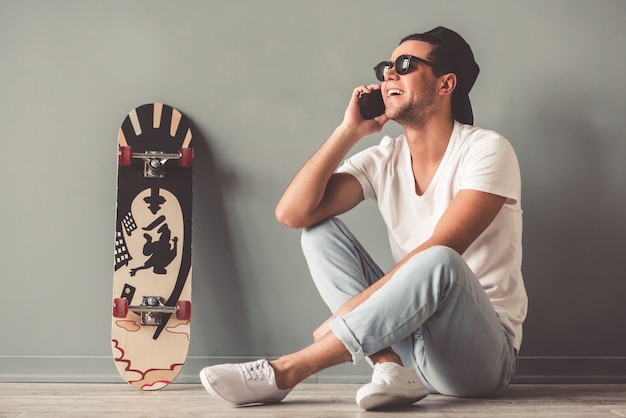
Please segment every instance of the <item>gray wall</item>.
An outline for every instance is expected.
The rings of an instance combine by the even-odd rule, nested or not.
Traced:
[[[195,381],[196,371],[205,364],[280,355],[310,342],[312,330],[329,315],[312,286],[299,247],[299,233],[278,225],[273,216],[275,204],[294,173],[340,121],[353,87],[374,81],[372,65],[388,56],[403,35],[442,24],[460,31],[472,46],[482,71],[472,93],[477,125],[501,131],[514,144],[521,162],[525,216],[525,275],[530,301],[518,381],[613,381],[626,379],[626,293],[624,245],[626,241],[626,146],[624,124],[626,113],[626,1],[394,1],[181,1],[64,1],[0,0],[0,135],[2,157],[0,163],[1,218],[0,269],[2,296],[0,330],[0,381],[120,381],[111,358],[110,325],[117,130],[129,109],[156,100],[177,107],[191,119],[196,129],[194,228],[193,326],[190,357],[180,381]],[[383,227],[371,202],[343,217],[385,268],[391,265]],[[367,378],[367,368],[347,365],[314,376],[313,381],[355,381]],[[364,139],[357,149],[377,143],[378,136]],[[401,131],[390,123],[384,132],[394,136]]]

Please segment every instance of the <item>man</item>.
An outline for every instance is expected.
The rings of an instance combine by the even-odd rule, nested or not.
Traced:
[[[314,332],[314,343],[299,351],[274,360],[206,367],[199,375],[208,392],[233,404],[280,402],[298,382],[323,369],[350,360],[355,362],[367,358],[374,367],[372,381],[357,392],[357,403],[365,410],[411,404],[432,392],[455,396],[490,396],[505,390],[515,371],[528,303],[521,274],[521,238],[520,177],[517,159],[508,141],[495,132],[473,127],[473,116],[468,94],[480,72],[469,46],[457,32],[441,27],[404,38],[388,60],[374,67],[381,84],[355,88],[342,123],[294,177],[275,210],[279,221],[292,228],[303,228],[302,245],[314,282],[333,315]],[[386,274],[381,271],[343,223],[334,217],[348,211],[365,199],[375,199],[388,229],[388,238],[396,265]],[[402,125],[406,133],[395,140],[385,136],[379,144],[353,156],[336,170],[352,147],[364,136],[379,132],[389,119]],[[364,120],[359,112],[359,96],[380,89],[387,109],[378,119]]]

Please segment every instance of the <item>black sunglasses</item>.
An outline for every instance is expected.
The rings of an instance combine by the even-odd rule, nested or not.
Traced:
[[[376,65],[374,69],[377,79],[381,82],[385,80],[385,75],[391,68],[395,68],[396,73],[400,75],[405,75],[411,71],[411,62],[419,62],[427,65],[441,72],[447,73],[435,64],[429,61],[410,55],[405,54],[397,57],[395,61],[383,61]]]

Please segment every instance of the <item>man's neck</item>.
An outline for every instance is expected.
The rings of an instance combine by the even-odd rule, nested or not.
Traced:
[[[423,126],[417,127],[405,127],[405,133],[412,158],[414,162],[418,161],[424,164],[438,164],[443,157],[447,148],[454,126],[454,120],[450,119],[433,119]]]
[[[405,127],[405,132],[411,156],[411,162],[415,185],[415,193],[420,196],[424,194],[428,188],[446,152],[454,126],[454,122],[451,118],[446,121],[442,120],[437,124],[434,120],[420,128],[413,127],[411,128]]]

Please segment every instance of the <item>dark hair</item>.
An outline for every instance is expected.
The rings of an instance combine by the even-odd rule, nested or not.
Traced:
[[[432,45],[431,51],[426,58],[437,66],[445,71],[445,72],[432,68],[433,73],[437,78],[447,73],[453,73],[457,74],[457,78],[461,81],[461,76],[455,61],[446,50],[441,42],[437,37],[426,34],[422,34],[416,33],[405,37],[400,41],[400,45],[405,42],[413,40],[426,42]]]

